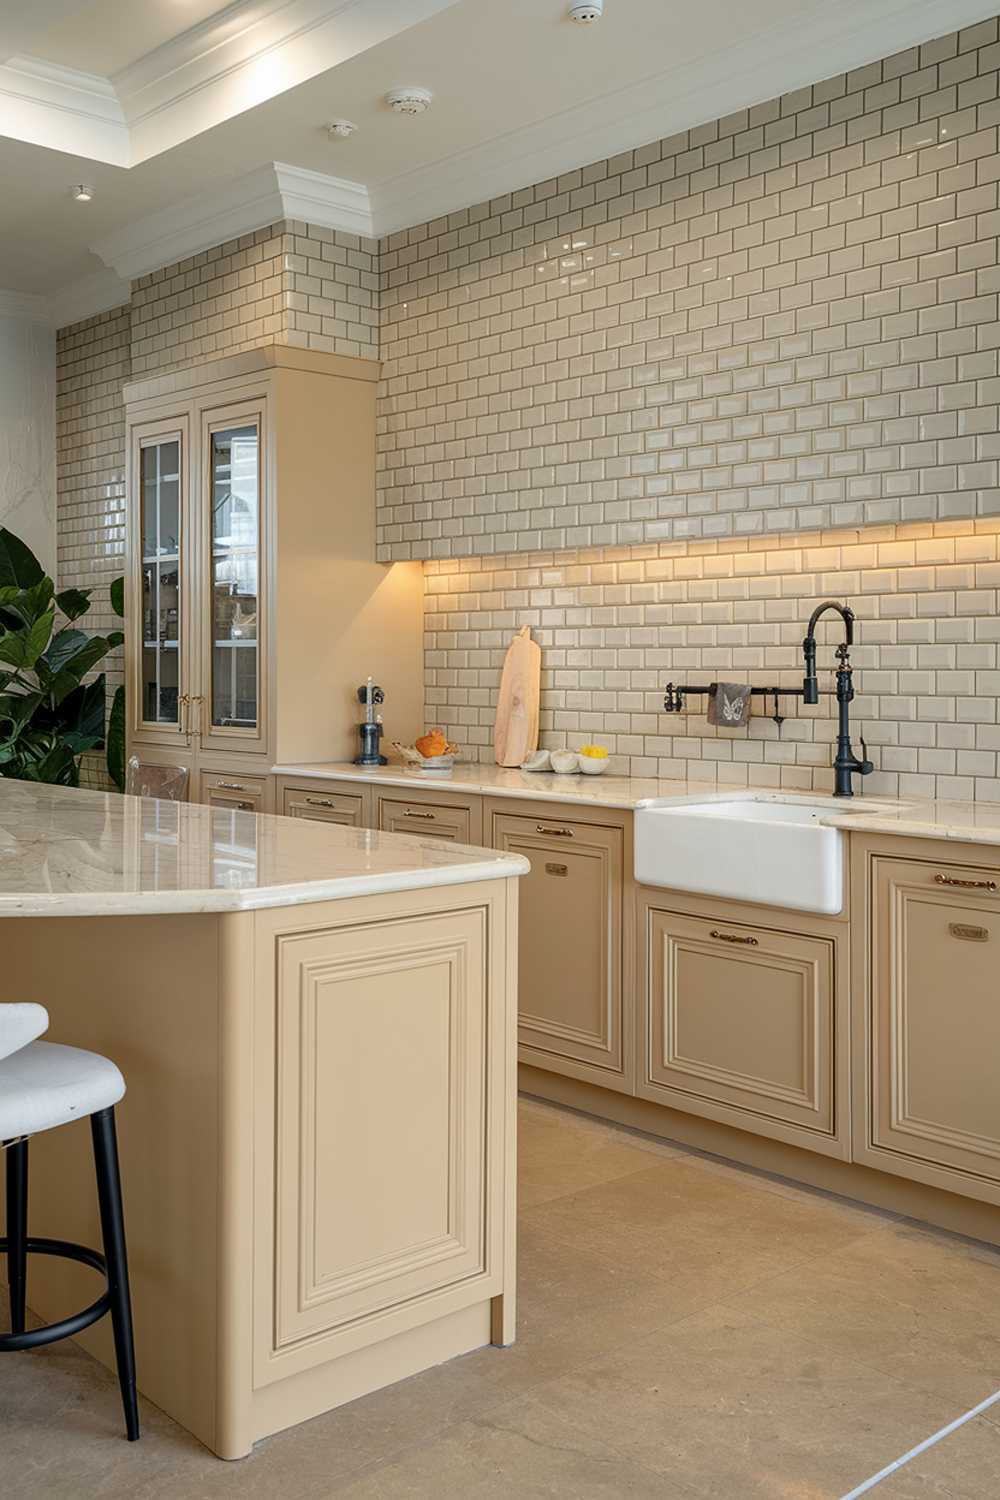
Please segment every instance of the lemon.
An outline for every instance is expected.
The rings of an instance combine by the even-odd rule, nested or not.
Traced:
[[[580,748],[579,754],[592,758],[599,759],[603,759],[608,757],[608,751],[603,747],[596,745],[586,745]]]

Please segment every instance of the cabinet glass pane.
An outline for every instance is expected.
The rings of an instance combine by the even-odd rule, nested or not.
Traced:
[[[176,438],[142,446],[140,452],[142,588],[142,717],[147,723],[178,724],[178,689],[180,669],[180,445]]]
[[[216,727],[256,728],[258,718],[258,659],[257,638],[259,515],[259,433],[256,424],[213,432],[211,449],[212,691],[212,724]]]

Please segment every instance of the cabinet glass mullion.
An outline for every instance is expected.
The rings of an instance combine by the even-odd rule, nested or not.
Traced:
[[[180,441],[175,435],[141,445],[139,452],[140,482],[140,529],[142,605],[141,614],[141,668],[142,720],[149,724],[178,725],[181,658],[181,528]]]
[[[211,625],[211,727],[255,731],[259,717],[259,676],[258,629],[260,529],[260,436],[257,422],[230,426],[211,432],[209,473]]]

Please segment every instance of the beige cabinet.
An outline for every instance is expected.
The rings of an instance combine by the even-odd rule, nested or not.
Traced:
[[[375,827],[384,832],[417,834],[421,836],[438,838],[465,845],[480,846],[483,840],[482,823],[482,797],[451,795],[441,792],[415,788],[412,792],[394,789],[375,792]]]
[[[497,800],[487,803],[487,835],[493,848],[523,855],[531,862],[531,873],[521,880],[519,927],[519,1055],[523,1062],[628,1092],[631,1087],[630,1049],[625,1042],[625,951],[623,911],[631,883],[626,876],[626,815],[597,812],[594,822],[564,815],[570,810],[563,804],[514,805]]]
[[[129,749],[142,759],[152,750],[191,764],[194,796],[203,771],[258,771],[272,763],[349,758],[356,750],[357,689],[376,660],[398,734],[416,733],[422,716],[421,583],[419,563],[388,571],[374,561],[374,397],[377,368],[370,362],[273,346],[126,385],[127,445],[126,681]]]
[[[701,911],[666,909],[663,892],[642,894],[641,907],[646,960],[643,1072],[637,1092],[643,1097],[744,1129],[836,1156],[848,1155],[846,1121],[838,1119],[836,935],[777,929],[737,918],[721,903],[706,903]]]
[[[877,846],[863,854],[858,866],[868,889],[866,967],[858,982],[858,1045],[860,1100],[855,1156],[859,1161],[958,1192],[1000,1203],[1000,864],[993,850],[982,855],[987,862],[941,862],[942,846],[928,848],[930,857],[907,858]]]
[[[270,776],[255,776],[240,772],[212,772],[202,771],[200,775],[200,794],[197,800],[210,805],[230,807],[237,810],[261,813],[273,811],[273,799],[272,782]]]
[[[360,828],[369,826],[370,794],[369,788],[359,788],[356,784],[279,778],[276,789],[276,810],[282,815]]]
[[[496,1072],[495,1041],[488,1044],[487,930],[483,910],[388,920],[336,934],[324,929],[287,937],[277,944],[279,1003],[276,1019],[277,1110],[274,1197],[277,1259],[288,1272],[277,1276],[275,1318],[263,1321],[262,1374],[309,1366],[329,1357],[329,1347],[388,1314],[489,1271],[485,1058]],[[349,1139],[361,1143],[360,1150],[343,1150]],[[379,1183],[377,1204],[372,1201],[372,1182]]]

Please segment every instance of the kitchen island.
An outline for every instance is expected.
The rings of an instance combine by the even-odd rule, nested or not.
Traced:
[[[264,1436],[475,1347],[513,1341],[517,881],[529,866],[520,856],[234,810],[0,781],[0,910],[5,1000],[38,1001],[51,1013],[50,1039],[103,1052],[121,1067],[128,1085],[119,1124],[140,1390],[223,1458],[240,1457]],[[32,1142],[30,1233],[97,1244],[99,1237],[86,1123],[82,1121]],[[45,1320],[91,1301],[93,1273],[38,1256],[29,1267],[29,1306]],[[106,1320],[80,1338],[100,1360],[114,1363]]]

